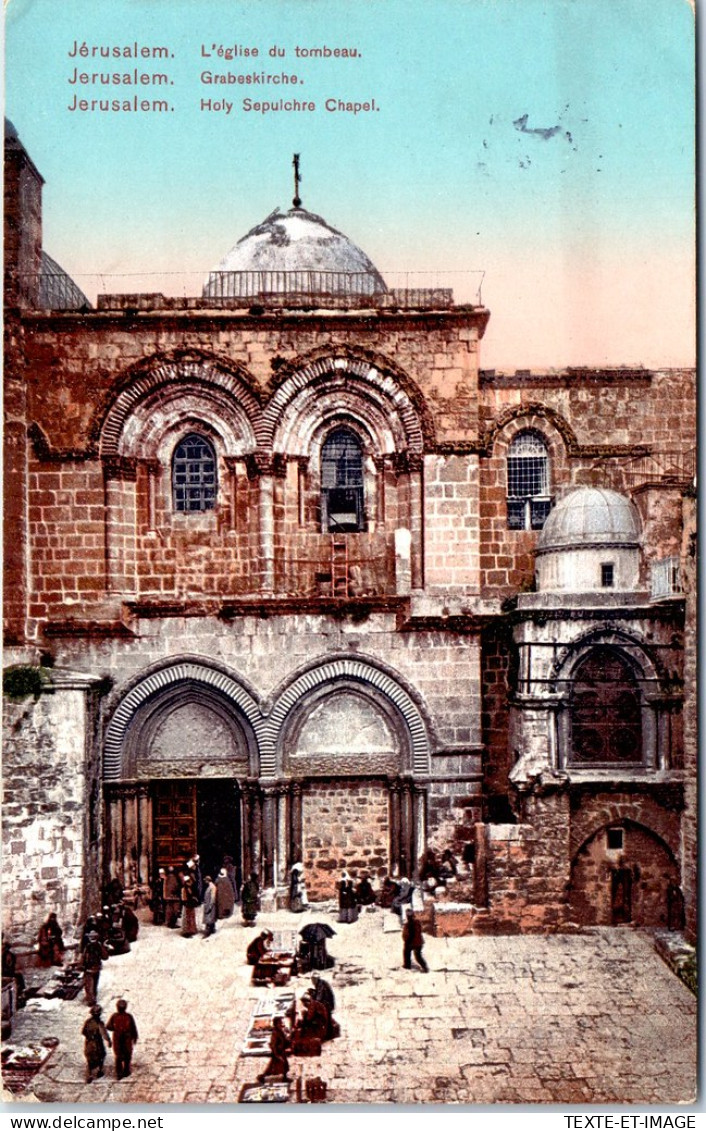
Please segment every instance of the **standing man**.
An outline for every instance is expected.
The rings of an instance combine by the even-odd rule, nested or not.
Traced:
[[[91,1006],[96,1006],[98,986],[103,960],[108,958],[108,950],[101,941],[97,931],[91,931],[88,936],[88,940],[83,951],[82,960],[82,966],[84,974],[84,988],[87,1002]]]
[[[104,1075],[103,1067],[106,1054],[105,1045],[111,1046],[111,1041],[101,1017],[102,1010],[100,1006],[94,1004],[91,1008],[89,1017],[84,1024],[82,1031],[84,1038],[84,1054],[86,1062],[86,1081],[90,1083],[93,1079]]]
[[[217,890],[216,885],[210,876],[204,876],[204,882],[203,905],[203,937],[207,938],[214,933],[216,929],[217,907]]]
[[[116,1069],[116,1076],[119,1080],[131,1074],[131,1062],[134,1044],[138,1041],[138,1033],[134,1018],[127,1010],[127,1001],[121,998],[116,1001],[116,1012],[112,1014],[107,1024],[107,1029],[113,1032],[113,1047]]]
[[[176,928],[181,906],[180,883],[173,867],[169,866],[167,870],[164,886],[164,895],[166,926],[172,929]]]
[[[422,971],[428,973],[428,966],[422,954],[424,942],[421,925],[414,912],[409,910],[402,932],[404,948],[404,965],[405,969],[411,969],[411,958],[413,954]]]

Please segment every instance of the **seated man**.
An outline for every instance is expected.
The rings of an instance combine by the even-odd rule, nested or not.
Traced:
[[[323,1042],[328,1038],[330,1019],[330,1012],[323,1003],[315,1000],[311,994],[307,992],[303,995],[302,1004],[304,1011],[295,1028],[295,1032],[297,1036],[307,1040],[313,1038]]]
[[[373,889],[369,875],[365,873],[359,882],[356,889],[356,898],[358,903],[362,906],[369,906],[375,903],[376,898],[374,889]]]
[[[327,1009],[329,1017],[329,1022],[326,1036],[322,1039],[327,1040],[334,1039],[340,1035],[340,1027],[333,1017],[333,1012],[335,1008],[335,995],[329,983],[318,974],[315,970],[312,974],[313,987],[309,992],[314,1001],[320,1003]]]
[[[273,937],[272,932],[265,930],[251,942],[247,948],[246,954],[247,964],[255,966],[269,953],[269,945]]]

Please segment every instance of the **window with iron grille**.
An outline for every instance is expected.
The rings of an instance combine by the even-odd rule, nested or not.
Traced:
[[[629,665],[618,653],[607,647],[593,649],[577,670],[571,697],[571,760],[574,765],[602,763],[640,763],[643,759],[640,691]]]
[[[194,513],[213,509],[216,503],[217,481],[216,459],[214,449],[207,439],[201,435],[192,433],[183,438],[175,448],[172,464],[172,481],[174,509],[179,512]]]
[[[322,526],[324,531],[332,533],[346,533],[362,531],[364,523],[363,449],[360,442],[354,433],[342,428],[330,433],[322,447],[321,458]]]
[[[509,529],[542,529],[551,508],[548,452],[542,436],[536,432],[528,430],[518,434],[511,443],[507,458],[507,503],[508,525]]]

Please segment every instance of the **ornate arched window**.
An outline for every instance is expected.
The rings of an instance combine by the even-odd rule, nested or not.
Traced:
[[[541,434],[531,429],[517,433],[510,446],[507,457],[507,500],[508,528],[513,529],[542,529],[551,508],[549,456],[545,441]]]
[[[613,648],[599,647],[591,651],[577,669],[572,690],[570,707],[571,725],[570,757],[573,765],[590,764],[640,763],[643,759],[643,751],[640,690],[629,664]]]
[[[215,452],[211,444],[203,435],[192,433],[184,437],[175,448],[172,461],[172,478],[173,500],[175,511],[188,513],[201,512],[213,509],[216,503],[217,483],[217,468]]]
[[[321,451],[321,474],[322,530],[331,533],[348,533],[361,531],[364,527],[364,504],[363,449],[358,437],[350,429],[338,428],[327,436]]]

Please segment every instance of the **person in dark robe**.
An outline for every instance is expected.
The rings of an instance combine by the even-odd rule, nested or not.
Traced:
[[[105,899],[109,905],[115,905],[121,903],[124,895],[124,889],[122,884],[119,879],[113,878],[108,885],[105,895]]]
[[[428,973],[428,966],[422,954],[424,940],[421,925],[414,912],[410,910],[402,931],[403,943],[403,963],[405,969],[411,969],[411,958],[413,954],[422,971]]]
[[[259,886],[256,873],[252,872],[250,877],[243,886],[241,896],[241,901],[242,917],[244,922],[249,925],[254,924],[260,907]]]
[[[173,867],[168,867],[164,887],[165,911],[165,922],[167,927],[171,929],[176,928],[179,916],[181,905],[180,886],[178,878]]]
[[[235,904],[240,901],[239,887],[237,873],[232,857],[226,854],[223,859],[223,867],[233,888]]]
[[[219,919],[230,918],[233,912],[235,901],[235,894],[231,880],[229,879],[225,868],[222,868],[215,882],[216,892],[216,900],[217,916]]]
[[[386,909],[391,908],[393,903],[399,892],[399,885],[390,876],[385,876],[380,893],[378,897],[378,902],[380,907]]]
[[[152,885],[152,899],[150,904],[153,916],[153,923],[156,925],[163,925],[165,921],[165,912],[164,889],[166,878],[166,873],[163,868],[159,868],[157,876]]]
[[[204,883],[201,869],[200,856],[196,854],[192,858],[190,871],[194,882],[194,889],[199,905],[201,904],[203,896],[203,891]]]
[[[98,985],[103,962],[109,956],[107,948],[101,941],[97,931],[92,931],[89,935],[83,951],[81,962],[84,976],[84,990],[88,1004],[92,1006],[97,1005],[97,997]]]
[[[52,912],[48,916],[46,921],[41,925],[38,935],[39,964],[43,966],[62,965],[65,948],[61,929],[58,923],[56,913]]]
[[[2,948],[2,978],[12,979],[15,983],[16,999],[16,1008],[22,1008],[25,1003],[25,991],[26,987],[25,980],[21,972],[17,971],[17,959],[12,949],[11,944],[7,941],[3,941]]]
[[[195,890],[194,881],[190,873],[187,873],[184,877],[181,890],[182,922],[181,933],[183,937],[192,937],[197,934],[196,913],[196,908],[198,905],[198,901]]]
[[[423,882],[433,881],[433,887],[440,882],[440,867],[435,852],[430,847],[426,852],[422,860],[420,868],[420,880]]]
[[[351,923],[357,921],[358,915],[358,907],[353,882],[347,871],[344,871],[338,884],[338,893],[339,911],[338,922],[347,923]]]
[[[111,956],[129,953],[131,948],[122,925],[122,911],[121,904],[110,909],[110,926],[108,934],[104,944]]]
[[[217,909],[217,887],[210,876],[204,876],[204,891],[202,904],[203,912],[203,937],[207,938],[216,931]]]
[[[272,932],[265,930],[261,934],[251,941],[246,950],[246,960],[249,965],[256,966],[269,951],[269,945],[273,937]]]
[[[116,1001],[116,1011],[111,1016],[107,1024],[107,1030],[113,1033],[113,1050],[115,1059],[116,1075],[118,1081],[131,1074],[131,1064],[134,1045],[138,1039],[138,1033],[134,1017],[127,1010],[127,1001],[121,998]]]
[[[369,906],[374,904],[376,899],[375,893],[368,873],[364,873],[356,888],[356,900],[358,905],[363,906]]]
[[[440,869],[440,879],[443,881],[456,877],[458,873],[458,863],[451,849],[447,849],[443,851]]]
[[[81,934],[80,947],[80,953],[82,954],[88,941],[91,932],[98,932],[98,927],[97,916],[92,915],[87,917],[86,921]]]
[[[309,905],[304,881],[303,866],[302,862],[297,862],[292,867],[290,874],[289,901],[289,910],[296,913],[301,913],[307,909]]]
[[[305,993],[302,998],[303,1013],[296,1026],[297,1037],[304,1041],[314,1038],[322,1042],[326,1040],[329,1031],[330,1015],[326,1006],[314,999],[311,994]]]
[[[131,908],[126,905],[122,905],[121,915],[122,923],[122,928],[129,943],[133,943],[137,941],[139,930],[139,919]]]
[[[263,1072],[258,1075],[257,1081],[262,1084],[267,1076],[282,1076],[283,1080],[288,1080],[289,1062],[286,1054],[290,1051],[290,1043],[284,1027],[283,1018],[276,1015],[273,1019],[273,1026],[270,1041],[270,1059]]]
[[[314,971],[311,976],[313,985],[309,993],[313,999],[323,1005],[327,1009],[329,1016],[329,1024],[325,1040],[333,1039],[340,1035],[340,1027],[333,1017],[335,1006],[335,996],[331,986],[326,980],[322,978],[318,972]]]
[[[111,1039],[101,1018],[102,1011],[100,1005],[94,1004],[91,1008],[89,1017],[83,1025],[82,1032],[84,1039],[84,1055],[86,1062],[86,1082],[91,1083],[95,1078],[104,1076],[103,1068],[106,1055],[106,1045],[111,1048]]]
[[[104,905],[101,912],[96,916],[96,927],[102,943],[107,943],[110,936],[112,925],[112,916],[110,906]]]

